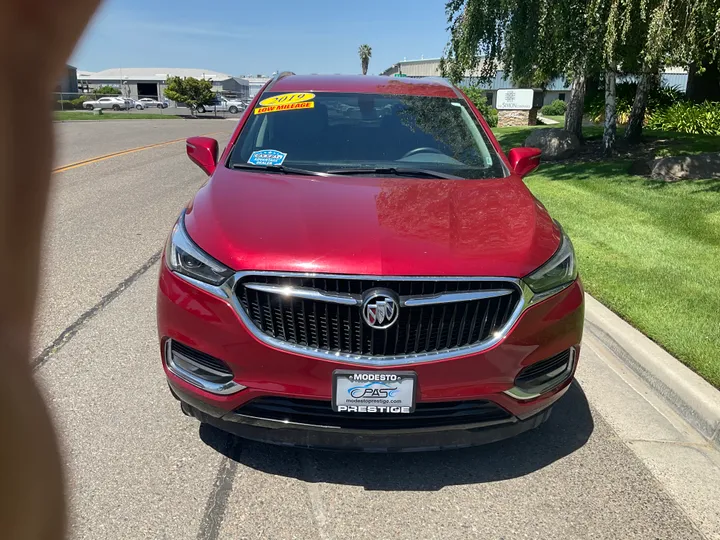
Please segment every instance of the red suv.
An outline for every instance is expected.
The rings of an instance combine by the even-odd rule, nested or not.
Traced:
[[[584,316],[583,292],[570,239],[524,185],[521,177],[539,165],[539,150],[516,147],[505,156],[481,115],[460,90],[442,80],[354,76],[300,76],[282,73],[266,85],[244,114],[219,160],[217,141],[203,137],[187,139],[187,155],[211,177],[177,221],[167,244],[159,282],[158,323],[163,363],[172,392],[188,415],[246,438],[288,445],[379,451],[438,449],[497,441],[540,425],[570,384],[578,361]]]

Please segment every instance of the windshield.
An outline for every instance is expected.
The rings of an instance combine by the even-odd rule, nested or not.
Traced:
[[[364,174],[384,174],[374,169],[422,170],[469,179],[507,177],[507,171],[483,130],[462,98],[325,92],[287,94],[265,93],[244,127],[230,157],[229,166],[252,165],[280,165],[320,172]]]

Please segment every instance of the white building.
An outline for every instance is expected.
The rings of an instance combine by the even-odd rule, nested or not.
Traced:
[[[248,98],[250,86],[248,80],[211,70],[179,68],[114,68],[92,73],[78,70],[78,85],[81,91],[91,91],[102,86],[110,86],[117,87],[120,94],[136,99],[147,97],[158,99],[163,99],[167,78],[178,76],[183,78],[188,77],[212,81],[213,91],[233,97]]]
[[[393,76],[400,74],[410,77],[440,77],[440,58],[423,59],[423,58],[418,60],[403,60],[386,69],[381,75]],[[495,106],[496,102],[495,97],[497,90],[502,89],[517,88],[510,80],[505,78],[505,73],[501,65],[495,75],[494,79],[487,83],[478,85],[486,91],[486,99],[490,105]],[[545,89],[544,98],[544,104],[548,104],[557,99],[564,101],[569,100],[570,94],[570,87],[566,78],[562,77],[551,81]],[[667,68],[662,77],[662,85],[676,87],[685,92],[687,73],[683,68]],[[472,84],[471,73],[466,73],[467,78],[460,84]],[[624,80],[632,80],[632,77],[625,77]]]
[[[260,90],[272,77],[263,76],[262,74],[257,76],[247,76],[243,77],[249,82],[249,97],[254,97]]]

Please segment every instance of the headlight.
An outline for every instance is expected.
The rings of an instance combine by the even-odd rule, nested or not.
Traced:
[[[546,263],[531,274],[524,278],[525,283],[529,286],[536,295],[536,300],[540,297],[546,297],[560,291],[574,281],[577,277],[577,270],[574,250],[571,241],[561,228],[562,237],[560,246],[554,255]]]
[[[166,249],[166,261],[169,268],[176,272],[215,286],[220,284],[233,274],[233,271],[212,258],[192,242],[185,229],[183,214],[176,224],[169,239]]]

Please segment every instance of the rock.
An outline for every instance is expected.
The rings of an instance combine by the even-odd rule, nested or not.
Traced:
[[[581,144],[574,133],[559,128],[535,129],[524,142],[524,146],[538,148],[542,151],[541,159],[550,160],[556,160],[568,158],[575,154]]]
[[[650,176],[652,170],[652,166],[653,162],[645,159],[641,159],[632,162],[628,171],[630,175],[641,176]]]
[[[684,180],[720,178],[720,153],[706,153],[702,154],[684,156],[664,157],[653,161],[651,165],[651,177],[655,180],[669,182]]]

